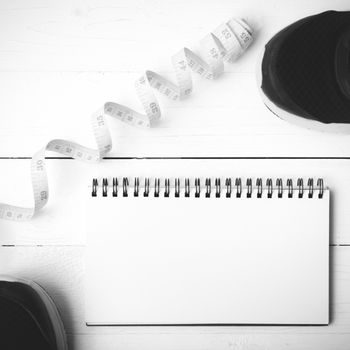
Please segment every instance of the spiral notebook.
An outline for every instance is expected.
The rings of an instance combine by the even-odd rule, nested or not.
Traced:
[[[283,179],[263,179],[203,178],[165,179],[151,178],[106,178],[93,180],[87,203],[87,225],[88,243],[86,259],[86,321],[88,325],[212,325],[257,324],[324,325],[329,323],[329,189],[324,186],[322,180]]]

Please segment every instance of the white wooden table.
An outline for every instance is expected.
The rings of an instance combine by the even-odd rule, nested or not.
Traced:
[[[162,0],[74,0],[0,0],[0,97],[1,117],[0,140],[0,201],[24,205],[32,205],[29,169],[31,155],[51,138],[66,138],[94,147],[89,120],[90,114],[106,101],[116,101],[141,110],[134,88],[134,81],[148,68],[172,78],[170,56],[183,46],[194,47],[198,40],[219,24],[232,16],[243,16],[256,30],[256,42],[236,64],[226,66],[226,72],[218,81],[210,82],[194,77],[194,94],[183,102],[172,102],[159,96],[164,118],[155,129],[147,130],[134,129],[115,121],[110,122],[114,145],[110,158],[97,165],[83,164],[70,159],[56,158],[48,160],[51,197],[48,205],[33,221],[25,223],[0,222],[0,272],[34,279],[45,287],[55,300],[61,312],[68,333],[70,348],[75,350],[110,349],[305,349],[349,350],[350,343],[350,136],[326,134],[306,130],[287,124],[269,113],[260,101],[255,80],[256,58],[270,36],[279,29],[298,18],[329,9],[350,10],[350,4],[344,0],[265,0],[218,0]],[[176,175],[194,175],[198,173],[219,176],[323,177],[332,190],[331,261],[331,325],[321,327],[86,327],[84,320],[84,202],[87,195],[87,186],[93,176]]]

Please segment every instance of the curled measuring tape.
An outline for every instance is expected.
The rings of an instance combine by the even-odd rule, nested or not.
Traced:
[[[97,149],[91,149],[70,141],[58,139],[52,140],[32,156],[31,164],[31,175],[34,198],[34,208],[16,206],[0,203],[0,218],[18,221],[25,221],[31,219],[35,213],[45,206],[48,200],[49,192],[47,174],[45,164],[45,154],[46,150],[52,151],[87,162],[98,162],[112,149],[112,142],[110,133],[105,122],[105,117],[110,116],[134,126],[148,128],[161,117],[161,111],[153,89],[157,90],[172,100],[180,100],[192,92],[191,70],[208,79],[216,79],[224,70],[224,62],[233,62],[246,50],[253,40],[252,30],[244,20],[238,19],[232,19],[221,25],[200,41],[203,59],[185,47],[172,57],[172,62],[176,75],[177,85],[167,80],[155,72],[146,71],[144,75],[136,81],[136,91],[146,114],[142,114],[127,107],[113,102],[108,102],[91,116],[93,130],[97,145]]]

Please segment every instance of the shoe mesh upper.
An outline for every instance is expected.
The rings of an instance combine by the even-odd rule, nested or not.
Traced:
[[[325,123],[350,123],[350,100],[343,92],[340,87],[336,72],[336,50],[340,39],[346,31],[350,31],[350,12],[341,12],[329,11],[302,20],[293,24],[279,33],[268,42],[262,64],[263,79],[262,88],[264,92],[275,104],[284,109],[307,118],[318,120]]]

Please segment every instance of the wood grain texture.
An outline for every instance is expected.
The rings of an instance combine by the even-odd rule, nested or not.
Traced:
[[[209,160],[199,159],[146,159],[120,160],[106,160],[99,164],[90,165],[71,160],[47,160],[50,186],[51,190],[49,204],[30,222],[17,223],[4,220],[0,220],[0,244],[35,245],[80,245],[85,244],[85,204],[87,196],[91,195],[90,185],[93,177],[137,177],[198,177],[232,177],[253,178],[262,177],[265,184],[266,178],[293,178],[295,186],[298,177],[324,178],[325,184],[331,188],[332,211],[331,216],[331,244],[350,244],[350,179],[348,175],[350,171],[350,160],[300,159],[216,159]],[[31,185],[29,179],[29,170],[30,160],[0,160],[0,182],[2,186],[2,201],[20,205],[32,205]]]
[[[88,165],[70,160],[47,160],[51,195],[48,207],[31,222],[18,224],[0,220],[0,245],[17,245],[0,248],[0,272],[33,279],[45,287],[58,305],[69,335],[70,350],[121,349],[146,349],[179,350],[183,349],[254,350],[261,349],[348,350],[350,342],[350,246],[350,240],[349,185],[350,161],[346,159],[319,159],[151,160],[105,160],[99,165]],[[258,56],[269,38],[278,30],[301,17],[330,9],[349,10],[349,2],[344,0],[269,0],[263,1],[199,0],[1,0],[0,5],[0,92],[1,100],[0,157],[29,157],[52,138],[65,138],[94,147],[89,118],[91,113],[107,101],[119,102],[141,111],[141,105],[135,96],[134,81],[148,68],[174,79],[169,57],[183,46],[196,49],[198,40],[231,16],[242,16],[255,28],[256,35],[254,44],[238,62],[226,66],[225,75],[211,83],[194,76],[194,93],[186,100],[176,103],[159,97],[164,117],[155,128],[148,130],[133,129],[117,121],[108,120],[113,138],[113,157],[350,157],[350,136],[326,134],[306,130],[287,124],[268,112],[260,100],[255,77]],[[84,201],[92,176],[155,176],[207,176],[258,177],[323,177],[332,190],[331,239],[331,266],[331,325],[327,327],[217,327],[87,328],[84,323]],[[24,205],[32,205],[28,160],[0,158],[0,175],[1,201]]]
[[[174,79],[169,57],[185,45],[196,49],[199,39],[231,16],[244,16],[256,30],[255,41],[252,46],[240,60],[226,67],[227,73],[215,82],[208,82],[194,75],[194,93],[186,100],[175,103],[159,96],[164,117],[152,130],[140,130],[109,119],[114,145],[111,156],[313,156],[332,157],[349,156],[350,136],[326,134],[306,130],[285,123],[269,112],[261,102],[255,77],[258,57],[268,39],[277,31],[298,18],[331,8],[341,10],[348,9],[347,0],[259,1],[204,0],[168,1],[113,0],[101,1],[45,1],[41,0],[15,1],[5,0],[0,5],[0,87],[2,118],[0,134],[0,156],[30,156],[52,138],[66,138],[94,147],[89,119],[91,114],[105,102],[115,101],[143,111],[136,95],[133,82],[148,68]]]
[[[331,322],[329,326],[309,327],[250,326],[202,327],[86,327],[84,319],[84,247],[0,247],[0,273],[5,273],[32,279],[42,285],[53,298],[60,310],[70,341],[70,350],[119,349],[195,349],[202,350],[210,348],[222,349],[302,349],[347,350],[350,339],[350,247],[331,247],[331,298],[330,302]]]

